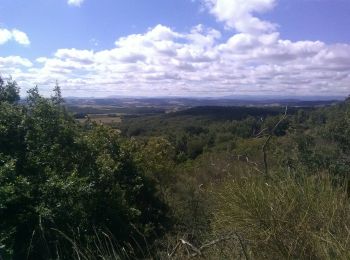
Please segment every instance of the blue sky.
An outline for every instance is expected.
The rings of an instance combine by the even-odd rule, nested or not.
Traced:
[[[344,95],[350,94],[350,35],[347,28],[350,23],[350,0],[123,0],[0,0],[0,74],[5,77],[12,76],[22,88],[22,94],[33,85],[38,84],[43,93],[47,94],[57,79],[66,96],[106,96],[110,95],[179,96],[271,95],[321,95],[325,96]]]

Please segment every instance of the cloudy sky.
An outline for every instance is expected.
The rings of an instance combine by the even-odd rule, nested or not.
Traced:
[[[0,0],[0,74],[4,77],[12,76],[21,86],[23,96],[28,88],[38,85],[43,94],[48,94],[57,79],[65,96],[91,96],[100,97],[112,95],[143,96],[225,96],[230,95],[345,96],[350,95],[350,0],[29,0]]]

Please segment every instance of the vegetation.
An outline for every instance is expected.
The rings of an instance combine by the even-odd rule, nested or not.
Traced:
[[[11,256],[15,259],[36,259],[65,258],[73,255],[73,251],[65,237],[73,237],[82,245],[90,244],[96,232],[108,231],[122,244],[144,244],[144,236],[150,245],[154,239],[160,237],[169,223],[166,215],[167,207],[156,195],[156,191],[152,182],[137,165],[128,143],[121,141],[116,130],[90,123],[82,127],[67,113],[61,103],[59,89],[55,90],[53,98],[47,99],[40,96],[36,87],[28,92],[27,106],[18,105],[15,98],[5,96],[0,103],[0,217],[1,244],[4,250],[2,254]],[[1,86],[1,90],[6,93],[17,92],[15,83],[11,81]]]
[[[235,230],[248,241],[250,253],[254,258],[286,259],[291,258],[298,259],[302,258],[317,259],[348,259],[350,244],[349,238],[350,232],[348,228],[350,208],[346,191],[342,186],[334,187],[328,175],[313,176],[282,174],[274,174],[272,179],[268,180],[259,176],[250,175],[243,177],[236,178],[224,184],[217,195],[218,201],[214,224],[215,228],[221,232]]]
[[[19,102],[19,88],[14,80],[0,81],[0,253],[3,259],[166,259],[183,259],[189,257],[212,259],[271,259],[289,258],[326,259],[348,259],[350,250],[350,207],[348,181],[350,170],[350,100],[331,106],[316,108],[289,108],[284,116],[285,108],[213,107],[199,107],[172,113],[163,113],[138,116],[122,116],[122,120],[110,126],[96,120],[88,119],[79,121],[71,115],[62,98],[59,86],[55,86],[52,98],[41,97],[37,88],[30,89],[26,102]],[[102,112],[108,117],[120,118],[113,112]]]

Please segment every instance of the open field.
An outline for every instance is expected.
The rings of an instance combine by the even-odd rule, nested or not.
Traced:
[[[88,114],[85,118],[81,118],[77,119],[79,122],[83,123],[87,121],[89,117],[89,119],[94,122],[109,125],[118,124],[122,122],[121,116],[108,114]]]

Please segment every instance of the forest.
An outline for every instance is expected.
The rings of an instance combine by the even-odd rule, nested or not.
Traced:
[[[0,259],[85,259],[328,259],[350,259],[350,99],[322,107],[195,107],[175,112],[124,117],[114,125],[103,124],[90,119],[78,122],[76,114],[66,106],[59,85],[53,86],[51,98],[43,97],[36,86],[29,90],[25,100],[20,100],[19,87],[15,81],[0,79]]]

